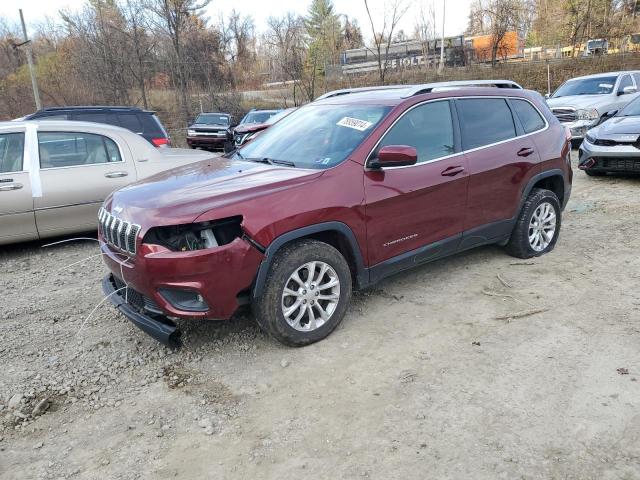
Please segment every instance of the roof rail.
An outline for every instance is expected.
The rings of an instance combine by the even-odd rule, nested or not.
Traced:
[[[353,88],[341,89],[328,92],[316,98],[316,100],[320,100],[349,94],[354,93],[382,90],[399,89],[405,89],[413,87],[413,85],[387,85],[383,86],[359,87]]]
[[[120,106],[98,105],[89,105],[85,106],[81,105],[74,105],[72,106],[62,106],[44,107],[39,111],[49,111],[72,110],[87,110],[91,109],[102,110],[108,109],[115,110],[134,110],[139,111],[143,110],[139,107],[131,106]]]
[[[384,90],[402,89],[407,90],[406,94],[402,95],[402,98],[407,98],[415,95],[434,92],[433,91],[466,87],[490,87],[516,89],[524,89],[520,84],[510,80],[464,80],[460,81],[439,82],[417,85],[392,85],[350,88],[331,91],[324,94],[315,99],[320,100],[349,94],[373,91]]]
[[[514,81],[506,80],[465,80],[461,81],[438,82],[427,84],[410,86],[412,87],[407,94],[402,97],[406,98],[421,94],[430,93],[437,91],[467,87],[489,87],[513,89],[523,89],[523,87]]]

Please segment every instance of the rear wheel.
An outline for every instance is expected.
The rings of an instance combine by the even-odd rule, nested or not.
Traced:
[[[536,188],[532,190],[524,204],[515,225],[510,239],[506,246],[507,253],[518,258],[529,258],[542,255],[552,250],[556,243],[560,232],[561,220],[561,212],[560,203],[555,193],[549,190]]]
[[[314,240],[302,240],[283,247],[276,255],[268,272],[263,293],[252,305],[258,324],[268,333],[282,343],[292,346],[304,346],[326,338],[338,325],[344,316],[351,297],[352,282],[349,266],[340,252],[328,244]]]

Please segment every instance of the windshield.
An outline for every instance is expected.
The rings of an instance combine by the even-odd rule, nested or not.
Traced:
[[[195,123],[208,124],[221,125],[228,126],[230,122],[228,116],[216,114],[211,114],[207,113],[198,115]]]
[[[640,116],[640,102],[637,100],[640,100],[640,96],[625,106],[616,116]]]
[[[242,158],[262,161],[266,159],[275,163],[279,162],[292,164],[297,167],[304,168],[324,169],[332,167],[344,161],[386,115],[390,111],[390,107],[381,106],[327,105],[310,105],[301,108],[286,117],[262,133],[235,154],[235,158]]]
[[[604,45],[604,40],[591,40],[587,42],[588,48],[602,48]]]
[[[250,112],[245,116],[241,122],[241,124],[254,123],[264,123],[277,113],[280,113],[277,111],[258,111],[254,112]]]
[[[553,94],[552,98],[556,98],[565,96],[580,95],[585,95],[608,94],[612,93],[617,77],[613,76],[609,77],[599,77],[567,81]]]

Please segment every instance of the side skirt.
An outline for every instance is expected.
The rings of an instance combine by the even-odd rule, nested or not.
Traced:
[[[497,244],[504,245],[509,239],[515,220],[511,219],[485,225],[428,245],[419,248],[391,258],[367,269],[369,273],[369,287],[385,278],[417,266],[435,261],[454,254],[484,245]]]

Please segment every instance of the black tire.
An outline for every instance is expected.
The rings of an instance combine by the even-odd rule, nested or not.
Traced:
[[[526,259],[542,255],[551,251],[554,247],[560,234],[561,220],[561,210],[560,203],[554,192],[544,189],[534,188],[527,198],[522,208],[512,232],[511,236],[505,248],[508,254],[518,258]],[[555,212],[555,229],[553,237],[547,246],[543,249],[538,251],[531,246],[529,239],[529,230],[531,219],[539,205],[545,202],[551,204]]]
[[[587,169],[586,168],[585,172],[588,176],[597,177],[605,176],[606,174],[606,172],[600,171],[595,171]]]
[[[350,301],[352,290],[352,282],[350,268],[344,257],[337,249],[323,242],[309,239],[305,239],[286,245],[277,252],[269,269],[262,295],[251,303],[256,320],[260,327],[277,340],[285,345],[297,347],[311,344],[325,338],[337,327],[344,317]],[[286,320],[282,310],[283,294],[284,289],[292,274],[309,262],[315,261],[323,262],[329,265],[337,275],[340,290],[338,303],[333,312],[326,322],[314,330],[304,332],[293,328]]]

